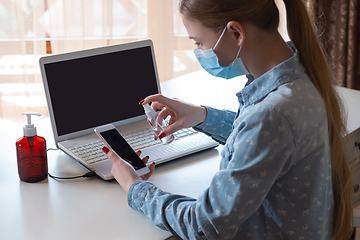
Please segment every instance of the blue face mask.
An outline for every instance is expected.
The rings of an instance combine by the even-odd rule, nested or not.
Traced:
[[[216,48],[219,42],[226,31],[226,26],[222,33],[214,47],[214,48],[206,50],[196,49],[195,48],[194,52],[201,66],[209,73],[214,76],[219,77],[226,79],[230,79],[239,76],[244,75],[249,73],[243,63],[241,59],[242,58],[238,58],[239,54],[240,54],[241,46],[240,47],[237,54],[235,59],[230,65],[226,67],[222,67],[219,63],[218,57],[213,50]]]

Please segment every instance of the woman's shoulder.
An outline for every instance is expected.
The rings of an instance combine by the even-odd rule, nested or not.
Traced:
[[[319,117],[322,119],[326,114],[325,105],[323,100],[320,94],[305,73],[303,76],[297,79],[279,86],[278,88],[271,92],[260,102],[259,102],[257,107],[262,108],[271,108],[275,110],[283,112],[286,117],[295,118],[310,118],[315,119]]]
[[[325,106],[321,96],[306,74],[297,79],[281,85],[273,91],[269,93],[266,97],[257,103],[245,109],[242,113],[245,120],[254,119],[254,121],[277,121],[277,118],[285,119],[290,125],[295,134],[299,136],[303,136],[326,124],[326,120],[327,118]]]

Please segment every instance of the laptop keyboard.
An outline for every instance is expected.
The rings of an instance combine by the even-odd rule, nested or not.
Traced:
[[[84,160],[89,164],[92,164],[107,160],[107,156],[105,154],[102,150],[102,147],[106,145],[100,139],[96,141],[91,142],[74,147],[70,149],[73,153]],[[145,148],[161,144],[161,140],[154,140],[154,134],[153,130],[149,127],[135,131],[123,134],[123,136],[132,148],[136,151]],[[197,133],[196,131],[191,128],[182,129],[174,133],[175,140]]]

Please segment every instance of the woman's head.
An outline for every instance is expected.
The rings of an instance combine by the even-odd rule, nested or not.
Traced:
[[[182,15],[190,19],[197,20],[205,26],[217,32],[221,31],[230,21],[247,22],[252,24],[264,30],[277,30],[279,23],[279,14],[277,6],[273,0],[229,0],[225,1],[211,0],[180,0],[179,10]]]
[[[222,67],[226,67],[233,63],[234,59],[240,57],[248,71],[256,77],[269,70],[268,66],[263,65],[260,66],[254,57],[254,48],[258,50],[260,45],[264,48],[275,41],[277,45],[279,39],[288,48],[277,31],[279,23],[279,12],[276,5],[273,0],[230,0],[226,1],[210,0],[180,0],[179,9],[190,39],[194,39],[198,49],[207,50],[212,48],[217,55],[219,63]],[[227,30],[221,35],[224,29]],[[257,62],[255,67],[253,62]],[[291,52],[290,47],[287,51]],[[213,48],[216,44],[216,49]]]
[[[216,32],[211,29],[204,27],[202,23],[196,20],[191,19],[184,16],[182,18],[184,26],[187,30],[190,39],[194,40],[197,48],[202,50],[213,49],[217,56],[218,56],[219,64],[224,67],[229,65],[237,57],[237,53],[240,47],[243,43],[242,36],[239,35],[241,34],[233,35],[236,32],[242,32],[242,26],[236,22],[232,21],[225,25],[227,27],[223,27],[220,32]]]

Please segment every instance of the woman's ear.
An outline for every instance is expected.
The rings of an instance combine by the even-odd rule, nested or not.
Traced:
[[[246,35],[245,31],[244,24],[242,24],[236,21],[229,21],[227,25],[227,29],[229,30],[232,35],[232,36],[236,41],[238,46],[242,46],[245,39]]]

